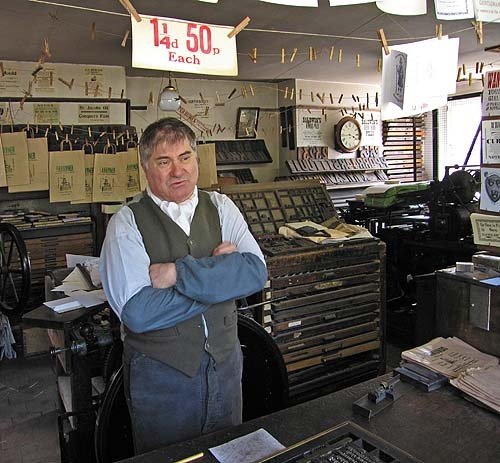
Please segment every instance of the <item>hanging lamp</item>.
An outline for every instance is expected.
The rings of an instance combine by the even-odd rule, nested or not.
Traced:
[[[166,111],[175,111],[179,109],[180,105],[180,96],[176,88],[172,84],[171,75],[169,72],[169,83],[161,92],[158,99],[158,106],[161,110]]]

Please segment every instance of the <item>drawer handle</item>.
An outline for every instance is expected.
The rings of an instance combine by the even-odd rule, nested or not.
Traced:
[[[329,281],[325,282],[319,283],[314,286],[314,289],[319,290],[328,289],[336,287],[340,287],[342,284],[342,282],[338,281]]]

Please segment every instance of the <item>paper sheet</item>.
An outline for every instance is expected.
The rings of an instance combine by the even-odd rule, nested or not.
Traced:
[[[101,287],[102,284],[100,279],[99,272],[99,257],[80,255],[66,254],[66,262],[68,268],[75,267],[79,264],[84,266],[87,271],[88,271],[93,284],[96,288]]]
[[[474,6],[475,16],[477,21],[488,22],[500,22],[500,4],[499,0],[474,0]]]
[[[475,213],[472,213],[470,218],[472,226],[474,241],[475,244],[500,247],[500,217],[495,215],[491,215]]]
[[[82,285],[78,283],[64,283],[60,285],[51,289],[51,291],[58,292],[62,292],[66,295],[68,296],[73,292],[79,290],[83,290],[87,288],[82,287]]]
[[[66,254],[66,263],[68,268],[74,267],[78,264],[84,264],[85,262],[94,261],[98,262],[99,258],[98,257],[82,255]]]
[[[459,39],[443,36],[442,40],[432,39],[405,44],[390,46],[391,54],[383,56],[382,91],[381,113],[384,120],[410,116],[431,110],[446,105],[448,94],[456,92],[456,72],[458,59]]]
[[[79,301],[69,296],[67,297],[50,301],[44,302],[44,305],[50,308],[58,313],[64,313],[64,312],[84,307]]]
[[[463,373],[456,379],[450,381],[451,384],[472,397],[499,413],[500,413],[500,389],[498,386],[500,383],[500,367],[491,367],[483,370],[469,370]]]
[[[318,244],[328,244],[344,240],[358,238],[371,238],[373,237],[369,231],[363,227],[349,224],[340,223],[334,228],[328,228],[320,224],[309,221],[288,223],[279,228],[279,234],[288,238],[300,238],[307,239]],[[317,235],[307,236],[299,232],[302,227],[314,228],[319,232],[324,232]]]
[[[292,6],[316,7],[318,6],[318,0],[260,0],[264,2],[278,4]]]
[[[339,6],[350,5],[366,3],[371,3],[375,1],[376,0],[329,0],[329,5],[332,6]]]
[[[473,0],[434,0],[436,17],[439,20],[456,20],[463,19],[474,18]]]
[[[219,446],[208,449],[220,463],[252,463],[267,457],[286,448],[282,444],[277,441],[274,437],[265,430],[261,428],[256,431],[228,442]]]
[[[71,293],[71,297],[75,298],[80,304],[88,308],[97,305],[101,304],[106,301],[106,297],[103,290],[88,291],[78,290]]]
[[[408,15],[423,15],[427,13],[427,9],[426,0],[380,0],[375,3],[379,9],[385,12],[390,14],[410,16]]]
[[[498,366],[499,360],[495,357],[484,353],[478,350],[456,337],[446,338],[439,337],[421,346],[402,352],[402,359],[422,365],[449,378],[457,378],[463,372],[470,368],[485,368]]]
[[[76,267],[63,281],[59,288],[61,288],[60,290],[65,292],[71,288],[73,288],[72,290],[80,289],[84,290],[88,290],[92,289],[87,281],[78,268]]]

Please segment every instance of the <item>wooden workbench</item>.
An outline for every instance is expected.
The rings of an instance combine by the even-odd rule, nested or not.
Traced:
[[[449,385],[427,394],[406,383],[400,383],[402,394],[401,398],[370,420],[352,413],[352,402],[378,386],[382,380],[387,380],[392,375],[386,375],[281,411],[243,424],[226,431],[221,431],[126,460],[130,463],[170,463],[202,451],[206,453],[197,463],[217,462],[207,449],[261,428],[266,429],[285,446],[289,446],[303,439],[348,420],[353,421],[367,430],[426,463],[441,463],[445,462],[462,463],[489,463],[500,461],[500,416],[471,403],[461,396],[459,392]]]

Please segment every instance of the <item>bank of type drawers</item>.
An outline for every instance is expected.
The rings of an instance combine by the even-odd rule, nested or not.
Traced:
[[[66,254],[93,255],[95,246],[94,237],[93,224],[66,224],[59,227],[44,228],[24,230],[21,233],[25,243],[31,262],[31,281],[30,298],[27,306],[32,308],[41,304],[45,299],[44,289],[45,287],[45,275],[54,269],[66,267]]]
[[[348,240],[324,245],[317,245],[305,239],[287,239],[276,233],[282,223],[308,219],[321,222],[336,214],[324,187],[314,182],[278,182],[273,184],[263,184],[249,196],[249,185],[232,186],[227,193],[242,211],[265,256],[268,269],[268,283],[262,294],[263,305],[253,314],[273,337],[284,359],[288,375],[291,402],[299,402],[367,379],[385,372],[385,244],[374,238]],[[271,206],[266,210],[246,210],[244,205],[262,205]],[[279,211],[273,209],[286,194],[285,207]],[[266,219],[252,222],[253,216]],[[269,220],[270,217],[279,217],[285,220]],[[270,202],[266,198],[276,199],[272,206]]]

